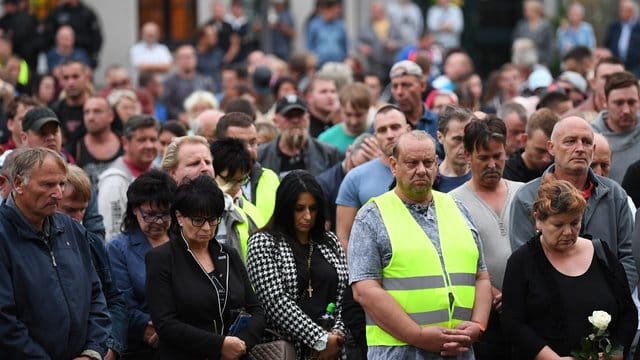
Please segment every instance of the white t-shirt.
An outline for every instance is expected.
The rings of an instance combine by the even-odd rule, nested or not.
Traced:
[[[150,46],[143,42],[139,42],[132,47],[130,53],[132,65],[137,68],[139,65],[148,64],[164,64],[171,63],[173,60],[172,56],[168,48],[163,44],[157,43]]]

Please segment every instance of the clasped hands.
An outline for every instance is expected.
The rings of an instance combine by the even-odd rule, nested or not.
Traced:
[[[469,351],[473,343],[479,340],[481,333],[480,326],[476,323],[469,321],[464,321],[455,328],[451,329],[436,326],[432,326],[421,328],[417,340],[413,345],[426,351],[434,353],[438,353],[442,356],[454,356]]]

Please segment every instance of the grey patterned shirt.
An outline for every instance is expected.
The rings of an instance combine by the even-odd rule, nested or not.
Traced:
[[[349,280],[352,283],[363,280],[377,280],[382,278],[382,269],[388,265],[392,256],[392,252],[390,240],[376,204],[371,202],[361,208],[356,217],[351,231],[348,250]],[[397,359],[420,360],[445,359],[438,354],[430,353],[412,346],[391,347],[385,346],[370,346],[368,350],[368,359]],[[405,202],[408,210],[432,242],[442,262],[442,256],[435,212],[433,202],[426,206]],[[482,248],[476,229],[466,208],[456,200],[456,204],[462,213],[470,228],[479,251],[477,271],[487,271]],[[469,360],[476,359],[471,349],[470,351],[456,357],[449,357],[446,359]]]

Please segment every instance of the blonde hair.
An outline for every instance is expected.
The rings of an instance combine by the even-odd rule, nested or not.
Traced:
[[[219,109],[219,104],[217,100],[214,95],[210,92],[202,90],[196,90],[189,95],[184,101],[183,106],[187,113],[191,113],[192,109],[198,104],[202,104],[203,103],[209,105],[211,110],[212,109],[216,110]]]
[[[209,148],[209,144],[206,138],[202,136],[198,135],[189,135],[187,136],[177,137],[173,139],[169,145],[168,145],[161,163],[161,169],[167,172],[169,172],[176,169],[179,163],[178,154],[180,147],[184,144],[202,144],[208,148]]]
[[[88,177],[85,172],[81,168],[76,165],[68,165],[67,177],[67,181],[66,185],[73,187],[73,192],[71,196],[73,199],[85,202],[89,202],[91,198],[92,192],[92,188],[91,183]]]
[[[538,0],[525,0],[523,4],[524,9],[525,8],[529,8],[532,10],[536,11],[542,19],[545,15],[543,4]]]
[[[128,99],[134,102],[139,104],[139,101],[135,92],[131,90],[127,89],[116,89],[111,91],[107,98],[108,103],[109,102],[110,106],[115,107],[120,101],[124,99]]]

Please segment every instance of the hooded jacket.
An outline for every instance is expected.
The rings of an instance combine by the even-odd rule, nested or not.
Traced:
[[[123,157],[121,156],[114,161],[112,165],[101,174],[99,178],[98,189],[98,205],[99,211],[103,218],[106,233],[105,238],[108,241],[117,235],[121,233],[121,225],[124,214],[126,210],[127,200],[127,191],[129,186],[135,179],[133,174],[124,162]]]
[[[613,132],[606,124],[606,120],[608,116],[608,110],[603,110],[597,117],[592,124],[593,131],[602,134],[608,140],[612,153],[611,169],[610,167],[609,178],[621,184],[627,169],[631,164],[639,159],[640,149],[640,122],[638,122],[634,128],[628,131],[622,132]]]

